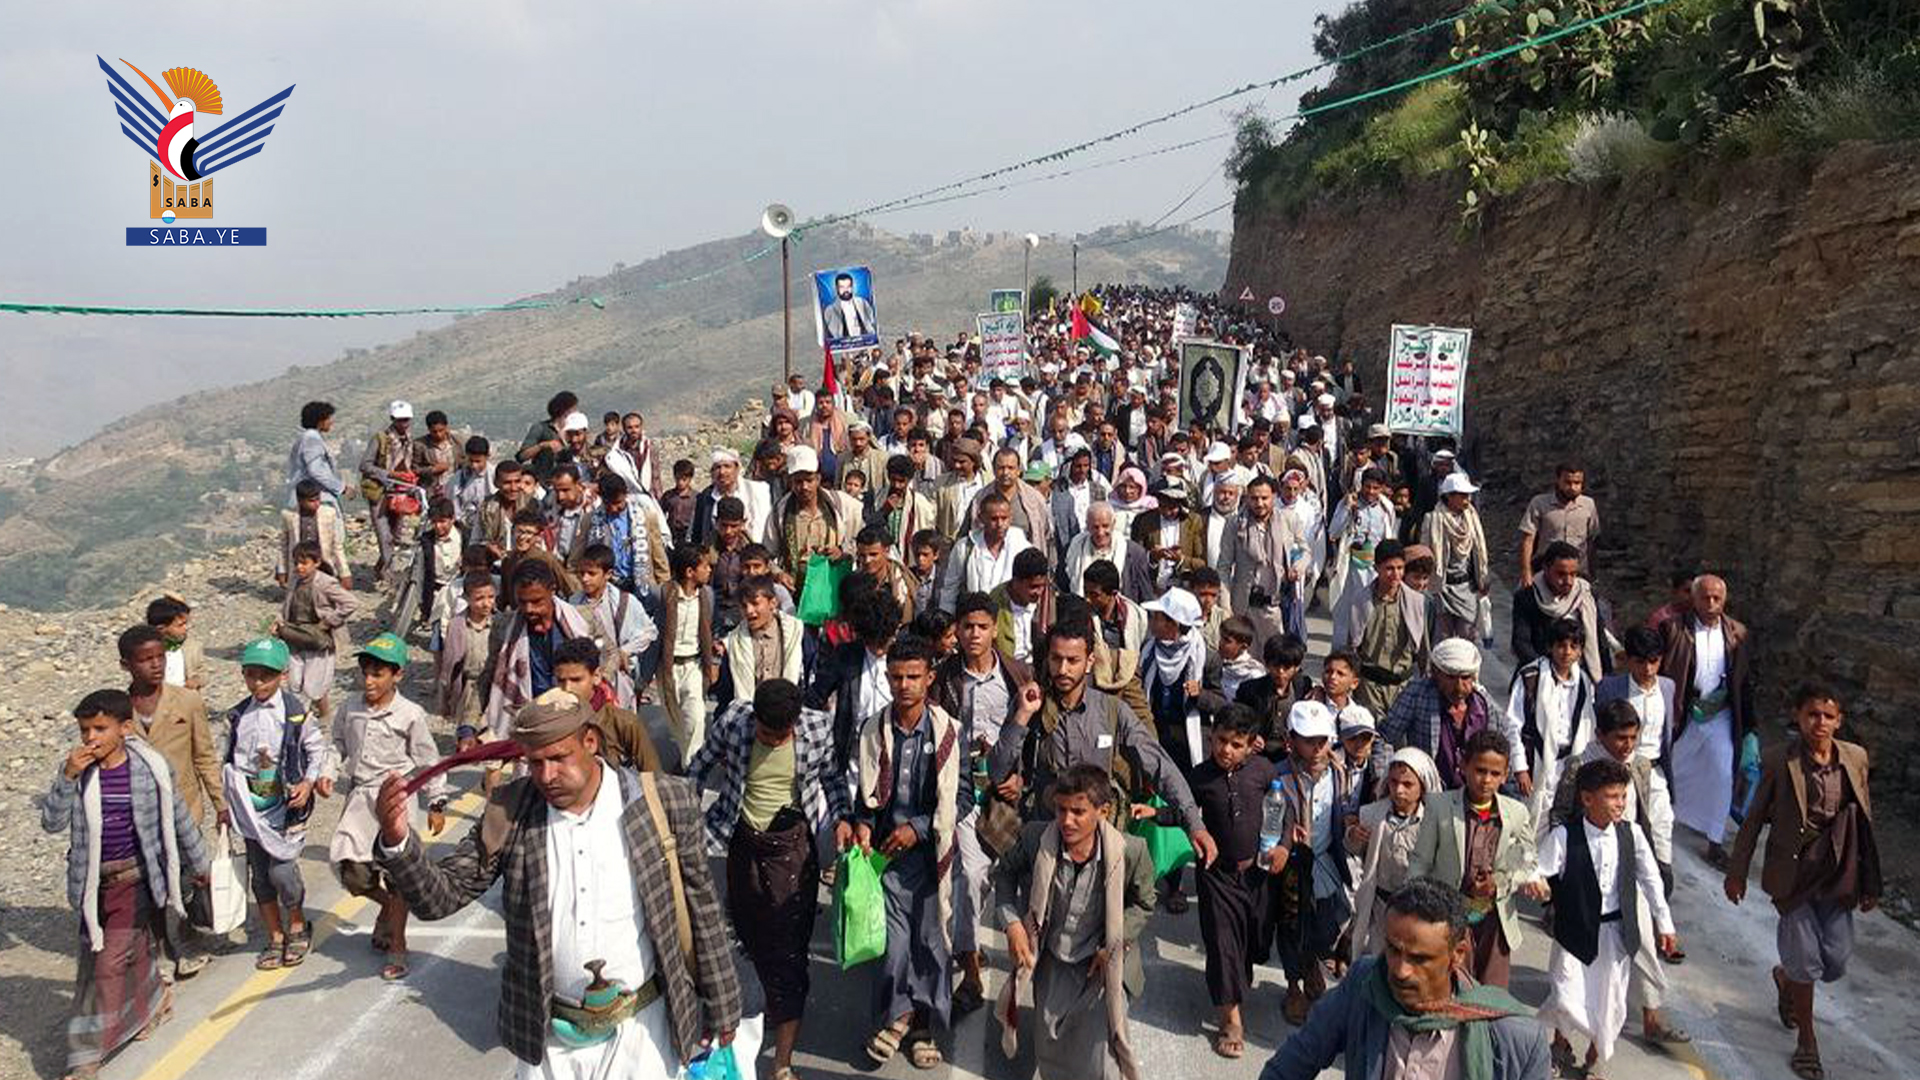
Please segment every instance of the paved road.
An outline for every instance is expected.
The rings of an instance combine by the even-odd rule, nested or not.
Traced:
[[[133,1046],[103,1071],[108,1080],[207,1080],[486,1077],[511,1075],[514,1060],[494,1043],[493,1024],[498,968],[505,956],[496,893],[449,921],[414,927],[414,972],[404,984],[382,984],[367,936],[373,913],[366,903],[342,895],[322,862],[331,820],[318,822],[306,870],[319,937],[309,962],[291,972],[255,973],[247,950],[223,959],[180,990],[176,1018],[149,1043]],[[1624,1038],[1610,1075],[1655,1080],[1713,1076],[1725,1080],[1787,1080],[1792,1037],[1774,1019],[1768,969],[1774,958],[1771,911],[1759,902],[1735,910],[1720,897],[1717,877],[1695,856],[1696,840],[1680,840],[1676,908],[1690,960],[1672,971],[1671,1017],[1696,1035],[1696,1044],[1673,1055]],[[1289,1030],[1278,1016],[1284,984],[1277,970],[1263,967],[1247,1011],[1250,1043],[1246,1057],[1232,1063],[1214,1056],[1199,1031],[1211,1022],[1195,911],[1179,918],[1157,913],[1145,941],[1149,993],[1132,1008],[1133,1035],[1146,1075],[1252,1078]],[[1820,999],[1828,1074],[1837,1078],[1912,1076],[1920,1056],[1920,1009],[1914,1008],[1910,974],[1920,963],[1920,947],[1910,932],[1878,914],[1861,920],[1857,962],[1838,992]],[[902,1059],[875,1071],[860,1051],[870,1027],[869,972],[833,967],[826,919],[820,919],[814,944],[813,993],[796,1069],[806,1078],[921,1075]],[[1025,1078],[1031,1062],[1002,1057],[997,1029],[983,1009],[960,1020],[950,1042],[950,1077]],[[1536,929],[1517,951],[1515,992],[1530,1002],[1544,998],[1545,936]],[[1483,674],[1488,685],[1505,687],[1508,668],[1496,657]],[[462,799],[449,835],[461,834],[477,799]],[[758,997],[749,966],[742,965],[751,1005]],[[1324,642],[1328,627],[1316,619],[1314,635]]]

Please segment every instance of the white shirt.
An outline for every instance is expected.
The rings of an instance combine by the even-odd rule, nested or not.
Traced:
[[[1019,526],[1009,526],[998,553],[990,551],[981,530],[975,529],[961,541],[967,551],[964,559],[952,558],[941,589],[940,606],[946,610],[953,610],[961,593],[974,591],[987,592],[1012,579],[1013,562],[1019,553],[1032,546]]]
[[[244,772],[253,773],[263,752],[269,762],[277,763],[282,746],[282,731],[286,718],[282,695],[277,692],[266,701],[252,700],[240,719],[228,759]],[[316,779],[326,763],[324,754],[321,761],[308,761],[309,771]],[[296,778],[283,778],[283,783],[290,785],[306,777]]]
[[[1087,512],[1091,504],[1093,493],[1091,480],[1077,485],[1069,484],[1067,490],[1073,506],[1073,519],[1075,523],[1084,526]]]
[[[164,684],[184,687],[186,683],[185,664],[185,656],[183,651],[179,649],[168,649],[165,654],[165,671],[163,679]]]
[[[887,679],[884,656],[878,656],[868,650],[864,658],[864,665],[857,691],[855,715],[860,718],[868,717],[888,707],[892,700],[890,684]]]
[[[1726,675],[1726,658],[1725,637],[1721,623],[1710,627],[1695,626],[1692,631],[1694,640],[1695,666],[1693,681],[1695,689],[1702,695],[1711,694],[1719,688]]]
[[[1662,755],[1664,728],[1668,718],[1668,705],[1657,676],[1650,688],[1642,688],[1630,675],[1628,679],[1629,693],[1625,699],[1640,717],[1641,725],[1637,753],[1651,761],[1659,761]]]
[[[698,633],[699,615],[699,592],[683,596],[678,584],[671,584],[665,588],[667,602],[676,603],[675,639],[671,644],[672,654],[668,659],[672,662],[682,662],[683,658],[701,659]]]
[[[1035,605],[1020,606],[1009,601],[1009,611],[1013,620],[1014,638],[1014,648],[1013,659],[1028,663],[1032,658],[1032,628],[1035,611]]]
[[[1230,523],[1234,515],[1220,513],[1216,508],[1208,511],[1206,530],[1206,562],[1216,570],[1221,570],[1223,565],[1221,557],[1223,548],[1222,541],[1225,530]]]
[[[584,965],[591,960],[604,960],[603,976],[636,990],[655,974],[657,960],[633,877],[622,824],[623,801],[616,774],[602,766],[599,787],[592,804],[579,814],[548,806],[545,851],[549,881],[551,967],[554,993],[576,1001],[592,980]],[[620,1026],[610,1041],[574,1049],[549,1038],[544,1062],[538,1066],[520,1065],[519,1076],[580,1078],[612,1076],[667,1079],[678,1074],[672,1055],[664,1001],[656,1001],[634,1019]]]
[[[1615,830],[1597,828],[1582,815],[1579,825],[1583,829],[1600,892],[1600,915],[1604,916],[1621,911],[1621,894],[1616,881],[1620,856]],[[1627,831],[1635,846],[1635,876],[1640,892],[1640,903],[1649,910],[1659,934],[1675,933],[1670,909],[1666,901],[1656,862],[1643,833],[1634,827]],[[1565,869],[1568,824],[1554,828],[1538,843],[1537,868],[1540,878],[1558,876]]]
[[[1578,731],[1577,720],[1585,719],[1586,711],[1576,718],[1574,709],[1579,697],[1581,674],[1577,664],[1568,680],[1562,681],[1554,671],[1550,660],[1535,661],[1541,673],[1537,691],[1543,747],[1553,761],[1538,763],[1542,769],[1551,771],[1564,749],[1568,754],[1585,748],[1572,745]],[[1531,771],[1527,749],[1521,736],[1527,721],[1524,679],[1516,677],[1513,682],[1508,701],[1506,733],[1513,746],[1512,771],[1516,773]],[[1586,705],[1591,710],[1591,690]]]

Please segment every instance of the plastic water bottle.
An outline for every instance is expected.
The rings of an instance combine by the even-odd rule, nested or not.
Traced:
[[[1259,851],[1263,858],[1281,843],[1287,812],[1283,781],[1276,779],[1272,783],[1263,803],[1263,815]]]

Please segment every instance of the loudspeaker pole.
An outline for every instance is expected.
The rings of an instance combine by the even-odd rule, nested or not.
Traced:
[[[789,264],[789,238],[784,236],[780,240],[781,254],[783,307],[783,378],[790,381],[793,372],[792,363],[791,308],[791,284]]]

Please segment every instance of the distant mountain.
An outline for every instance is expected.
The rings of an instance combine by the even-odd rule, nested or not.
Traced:
[[[45,461],[0,466],[0,601],[44,610],[97,605],[174,563],[257,531],[281,499],[284,461],[302,402],[327,399],[339,408],[336,436],[357,442],[379,424],[394,397],[447,412],[457,427],[516,442],[555,390],[579,392],[590,413],[639,408],[654,432],[666,433],[726,415],[749,397],[763,397],[781,372],[781,285],[776,257],[734,266],[691,285],[660,287],[744,258],[765,246],[760,234],[745,234],[684,249],[598,277],[584,277],[534,299],[598,299],[603,303],[470,316],[401,341],[251,384],[196,393],[136,412]],[[879,320],[887,337],[913,330],[951,336],[986,306],[989,290],[1020,286],[1024,244],[1011,234],[893,235],[858,222],[810,232],[792,247],[794,367],[814,380],[821,370],[808,294],[810,271],[848,265],[872,266]],[[1175,230],[1130,243],[1080,251],[1078,280],[1219,287],[1229,251],[1224,234]],[[1034,259],[1034,277],[1045,273],[1064,291],[1069,285],[1068,238],[1047,237]],[[1126,239],[1141,228],[1126,224],[1081,239],[1082,245]]]

